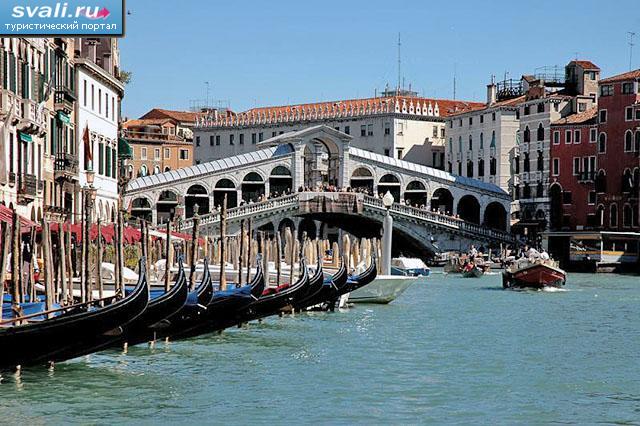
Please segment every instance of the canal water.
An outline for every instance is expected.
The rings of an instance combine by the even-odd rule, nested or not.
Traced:
[[[334,314],[317,313],[269,319],[259,324],[187,341],[130,348],[127,354],[112,351],[57,365],[54,370],[40,369],[24,371],[20,377],[4,376],[0,386],[0,423],[7,424],[162,424],[183,423],[228,424],[321,423],[326,424],[435,423],[524,424],[557,423],[640,423],[640,278],[631,276],[571,274],[565,292],[528,292],[502,291],[499,274],[471,280],[435,272],[425,283],[413,286],[391,305],[362,305]]]

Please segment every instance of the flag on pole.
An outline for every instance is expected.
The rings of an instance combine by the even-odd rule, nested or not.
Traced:
[[[84,145],[85,166],[85,170],[91,169],[88,167],[90,164],[92,169],[93,154],[92,156],[92,149],[88,124],[87,122],[82,138]]]

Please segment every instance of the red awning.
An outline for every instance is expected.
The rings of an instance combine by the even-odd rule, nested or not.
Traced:
[[[141,237],[140,231],[127,225],[123,230],[123,238],[125,243],[131,244],[140,241]],[[101,235],[105,242],[109,244],[114,241],[115,231],[115,224],[109,224],[101,226]],[[63,228],[65,231],[69,231],[74,234],[78,243],[82,243],[82,229],[80,224],[74,224],[64,223]],[[98,235],[98,229],[97,224],[92,224],[89,235],[91,240],[95,240]],[[58,231],[58,223],[52,223],[50,228],[53,233]]]
[[[21,233],[26,233],[31,232],[32,228],[37,226],[38,224],[22,216],[18,215],[21,229]],[[12,222],[13,210],[12,210],[5,206],[0,204],[0,221],[11,224]]]

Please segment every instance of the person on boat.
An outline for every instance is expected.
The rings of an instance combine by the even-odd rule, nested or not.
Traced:
[[[475,258],[477,256],[478,252],[474,245],[471,245],[470,252],[469,250],[469,255],[471,258]]]
[[[547,250],[542,249],[542,251],[540,253],[540,258],[544,261],[550,260],[550,256],[549,255],[546,251]]]

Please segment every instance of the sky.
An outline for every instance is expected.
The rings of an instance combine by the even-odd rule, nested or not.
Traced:
[[[287,0],[255,1],[184,0],[180,1],[127,0],[126,37],[120,43],[122,69],[134,73],[123,100],[123,114],[129,118],[137,118],[154,107],[187,110],[193,102],[229,106],[236,112],[256,106],[282,105],[373,96],[387,85],[395,87],[398,80],[398,33],[401,37],[401,74],[406,86],[427,97],[452,99],[454,74],[456,78],[456,99],[485,101],[490,76],[518,78],[543,66],[564,65],[576,57],[590,60],[600,66],[605,77],[629,70],[629,31],[636,32],[632,68],[640,68],[640,1],[542,0],[535,2],[451,0],[447,1],[355,0],[291,1]]]

